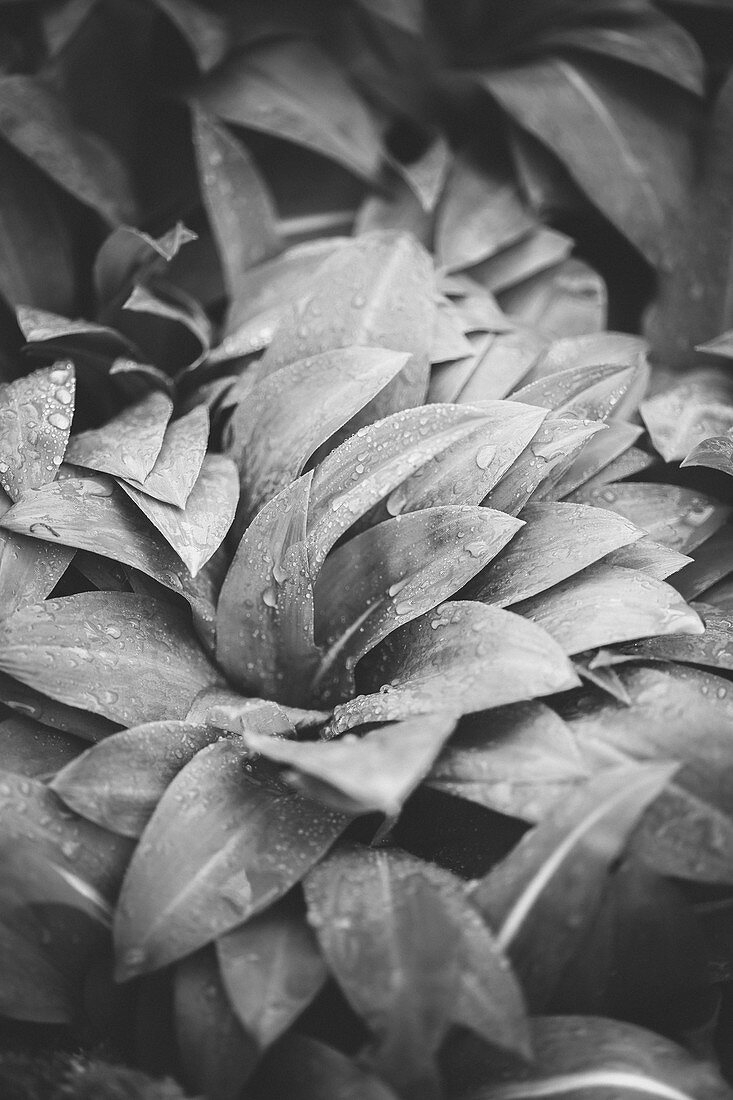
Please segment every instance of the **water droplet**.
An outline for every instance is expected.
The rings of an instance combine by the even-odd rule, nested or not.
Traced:
[[[56,412],[49,415],[48,420],[51,425],[61,430],[67,429],[70,425],[70,419],[65,413]]]
[[[278,601],[276,592],[271,588],[267,588],[263,594],[263,601],[268,607],[275,608]]]
[[[488,469],[496,457],[497,449],[495,446],[489,445],[485,445],[476,453],[476,463],[479,468],[484,469]]]

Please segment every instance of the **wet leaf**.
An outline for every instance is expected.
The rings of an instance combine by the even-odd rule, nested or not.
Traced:
[[[515,183],[508,175],[486,173],[464,158],[457,156],[448,175],[438,211],[435,236],[436,262],[450,271],[471,267],[530,233],[535,227],[535,221],[524,205]]]
[[[209,688],[198,694],[186,716],[187,721],[195,724],[200,723],[238,734],[248,730],[276,737],[295,737],[296,733],[322,725],[328,717],[328,712],[311,710],[281,705],[273,701],[246,697],[223,688]]]
[[[696,444],[686,456],[681,464],[684,467],[700,466],[718,470],[733,477],[733,436],[727,432],[721,436],[706,437]]]
[[[519,385],[530,370],[545,346],[542,338],[530,330],[519,327],[512,330],[489,335],[482,338],[472,358],[452,365],[442,366],[433,371],[429,394],[430,401],[480,402],[505,398]]]
[[[672,485],[639,482],[633,483],[614,482],[585,494],[585,502],[593,506],[612,510],[624,516],[643,529],[656,541],[680,553],[687,554],[701,544],[728,520],[732,508],[693,490]]]
[[[276,223],[276,213],[268,190],[246,148],[203,112],[196,109],[193,119],[193,135],[202,197],[215,238],[230,298],[236,301],[240,298],[242,277],[248,269],[280,252],[282,247]]]
[[[218,963],[213,948],[206,948],[177,963],[173,985],[173,1006],[177,1041],[185,1080],[190,1088],[202,1093],[210,1100],[238,1100],[257,1059],[257,1048],[245,1033],[233,1012],[220,975]]]
[[[432,364],[456,360],[472,354],[472,345],[467,339],[460,314],[453,304],[447,299],[441,299],[438,303],[435,325],[430,353],[430,360]]]
[[[390,387],[365,409],[352,429],[424,401],[429,377],[429,360],[436,309],[433,265],[427,252],[408,234],[394,232],[375,232],[358,238],[333,253],[322,265],[308,287],[306,296],[292,307],[283,319],[261,364],[261,370],[269,374],[301,358],[353,345],[382,348],[411,354],[410,358]]]
[[[95,210],[110,224],[135,220],[135,205],[125,165],[111,146],[97,135],[76,125],[50,83],[34,77],[16,73],[3,76],[0,81],[0,97],[3,101],[0,116],[0,134],[21,153],[32,161],[70,194]]]
[[[587,66],[586,62],[553,56],[481,74],[481,83],[521,127],[542,141],[563,163],[594,204],[628,237],[654,266],[667,268],[677,260],[672,231],[678,212],[686,207],[685,189],[692,175],[688,136],[692,112],[681,91],[676,97],[668,86],[665,107],[655,100],[649,78],[636,71],[632,95],[624,73]]]
[[[651,635],[674,634],[703,634],[704,626],[696,612],[686,604],[674,588],[641,572],[599,562],[554,587],[516,605],[515,610],[544,628],[567,653],[579,653],[588,649]]]
[[[682,382],[642,401],[640,410],[654,446],[667,462],[683,459],[699,444],[710,436],[724,436],[733,425],[733,387],[726,372],[707,369],[693,372]]]
[[[655,458],[639,448],[632,446],[610,462],[597,473],[592,475],[585,483],[566,495],[566,499],[579,503],[584,503],[591,498],[593,491],[602,486],[621,481],[628,477],[632,477],[650,469],[655,463]],[[564,487],[564,479],[559,486],[561,492]],[[611,424],[609,427],[612,432],[615,426]],[[583,451],[579,459],[582,465]],[[613,443],[613,435],[609,439]]]
[[[222,980],[233,1009],[247,1034],[256,1041],[260,1050],[264,1050],[279,1038],[311,1003],[327,980],[328,972],[312,931],[301,915],[283,905],[276,905],[218,939],[216,945]]]
[[[520,616],[482,604],[455,600],[444,605],[393,633],[380,649],[378,667],[370,671],[370,680],[385,687],[377,694],[360,696],[336,708],[328,732],[335,736],[366,722],[400,719],[432,712],[469,713],[572,688],[579,683],[569,661],[546,632]]]
[[[0,701],[15,714],[40,722],[51,729],[73,734],[88,742],[95,742],[116,731],[118,726],[100,715],[65,705],[0,672]]]
[[[534,701],[494,709],[462,720],[458,730],[435,763],[427,779],[428,785],[447,794],[466,799],[493,810],[532,822],[540,820],[572,793],[573,789],[588,778],[589,772],[569,730],[558,716],[545,704]]]
[[[183,508],[154,498],[145,491],[123,481],[118,482],[122,489],[160,532],[184,563],[191,575],[195,576],[219,548],[233,521],[239,496],[239,486],[236,466],[227,456],[209,454],[204,457],[196,480]]]
[[[479,424],[492,424],[490,415],[478,407],[434,404],[401,411],[360,429],[327,456],[315,469],[310,494],[307,540],[309,561],[312,575],[316,575],[327,554],[343,534],[376,504],[394,490],[411,474],[473,432]]]
[[[206,405],[197,405],[185,415],[169,423],[165,431],[160,451],[150,472],[142,482],[124,478],[128,483],[148,496],[183,509],[199,476],[203,463],[209,436],[209,415]]]
[[[532,1042],[536,1057],[535,1066],[526,1079],[486,1085],[471,1096],[471,1100],[529,1100],[539,1095],[559,1098],[603,1094],[618,1100],[633,1100],[641,1094],[664,1100],[729,1100],[730,1090],[711,1063],[694,1058],[685,1049],[654,1033],[629,1023],[599,1017],[569,1016],[540,1017],[532,1021]]]
[[[452,152],[449,143],[441,134],[437,134],[421,155],[408,163],[397,160],[392,161],[395,168],[408,184],[423,210],[428,214],[433,211],[440,197],[451,162]],[[406,9],[411,5],[416,9],[421,6],[421,1],[407,0],[406,4],[399,1],[392,7]],[[418,20],[413,25],[417,27]]]
[[[392,492],[386,502],[386,511],[393,517],[422,508],[450,505],[477,505],[484,501],[504,475],[508,473],[525,448],[530,445],[543,424],[546,414],[544,410],[514,402],[488,401],[473,406],[484,414],[471,432],[426,463]]]
[[[648,805],[658,796],[677,770],[676,764],[650,764],[642,767],[609,769],[587,783],[519,841],[509,855],[474,886],[470,896],[495,931],[498,947],[510,956],[533,1013],[541,1012],[552,998],[584,927],[588,927],[602,899],[603,887],[611,865],[623,851],[632,830]]]
[[[359,738],[352,735],[330,741],[287,741],[256,733],[242,732],[243,741],[250,750],[289,768],[284,777],[307,796],[350,814],[381,812],[390,817],[398,815],[407,798],[422,780],[455,727],[456,721],[452,715],[429,714],[376,729]]]
[[[702,602],[692,605],[703,621],[705,628],[704,634],[650,638],[622,647],[621,653],[644,660],[677,661],[722,670],[733,670],[733,625],[730,614]]]
[[[650,536],[646,535],[637,541],[607,554],[604,559],[605,564],[641,571],[658,580],[664,580],[686,567],[692,559],[654,541]],[[680,590],[675,577],[674,587]],[[680,593],[687,599],[686,593]]]
[[[0,954],[4,979],[0,991],[0,1010],[5,1017],[36,1023],[70,1024],[78,1012],[83,976],[92,959],[107,947],[109,912],[105,902],[90,886],[35,846],[17,840],[5,844],[0,852]]]
[[[32,778],[47,779],[81,753],[87,745],[81,739],[52,729],[29,717],[13,716],[0,722],[0,765],[2,769]]]
[[[278,697],[285,702],[298,704],[301,700],[290,697],[306,693],[318,654],[313,639],[313,596],[305,546],[305,538],[309,488],[312,474],[307,474],[291,484],[266,505],[243,535],[221,589],[217,611],[217,659],[232,684],[249,693]]]
[[[73,365],[69,362],[58,362],[51,367],[36,371],[6,385],[0,386],[0,487],[16,501],[23,491],[53,480],[62,461],[68,443],[74,406],[75,382]]]
[[[94,286],[98,301],[106,308],[102,310],[103,315],[112,308],[121,304],[131,291],[134,284],[146,282],[155,276],[164,275],[167,267],[184,245],[197,239],[197,235],[180,222],[158,239],[129,225],[120,226],[111,233],[102,244],[95,259],[93,270]]]
[[[535,329],[544,337],[552,339],[595,333],[606,327],[608,314],[608,297],[606,285],[601,275],[587,263],[572,256],[553,267],[547,269],[500,293],[500,306],[511,318]]]
[[[222,731],[210,726],[196,726],[184,721],[156,721],[142,724],[110,736],[68,763],[53,779],[50,787],[75,812],[113,832],[135,838],[140,835],[165,791],[179,771],[203,748],[222,737]]]
[[[733,529],[728,525],[724,525],[694,551],[673,581],[674,585],[688,601],[699,597],[714,585],[733,571]]]
[[[528,1053],[527,1028],[520,990],[488,931],[469,901],[461,882],[448,873],[398,850],[345,848],[333,853],[306,877],[305,888],[309,916],[330,969],[351,1004],[373,1033],[373,1044],[366,1061],[400,1091],[421,1087],[425,1096],[437,1095],[435,1057],[449,1027],[453,1022],[472,1029],[493,1046],[523,1056]]]
[[[291,1100],[339,1100],[347,1095],[350,1100],[397,1100],[396,1094],[376,1076],[360,1068],[342,1053],[308,1036],[291,1031],[266,1061],[257,1079],[257,1086],[252,1093],[255,1100],[265,1100],[269,1097],[286,1096]]]
[[[337,162],[358,175],[370,180],[376,176],[381,158],[381,143],[370,113],[331,60],[314,42],[299,38],[288,38],[259,45],[245,55],[235,55],[197,88],[195,99],[209,112],[229,122],[294,142]]]
[[[6,531],[0,532],[0,617],[6,617],[23,607],[41,601],[49,595],[65,572],[74,556],[72,548],[44,544],[36,538],[29,538]],[[0,525],[10,509],[10,500],[0,488]]]
[[[231,421],[232,439],[230,454],[239,468],[244,503],[251,516],[298,475],[309,457],[402,370],[408,358],[405,353],[365,347],[353,347],[322,353],[297,361],[258,382],[235,412]],[[277,450],[272,447],[272,439],[278,439]]]
[[[173,402],[165,394],[154,392],[140,402],[126,409],[102,427],[75,434],[70,440],[66,453],[67,461],[93,470],[143,482],[150,473],[160,452],[167,425],[173,409]]]
[[[586,444],[570,467],[553,489],[553,495],[557,500],[567,497],[620,457],[626,454],[642,433],[642,428],[619,421],[608,423],[605,430],[592,437]],[[616,480],[615,475],[611,474],[608,480]]]
[[[28,606],[2,622],[1,670],[67,705],[83,708],[127,725],[183,716],[197,692],[220,678],[195,641],[185,614],[176,607],[125,593],[88,592]]]
[[[525,524],[470,588],[473,598],[502,607],[538,594],[584,569],[614,550],[634,542],[641,537],[641,532],[627,520],[615,516],[609,521],[609,514],[583,506],[561,503],[529,503],[520,514]]]
[[[124,882],[116,916],[115,933],[120,981],[169,964],[234,928],[281,898],[334,843],[349,819],[294,795],[274,782],[268,775],[245,770],[246,750],[229,740],[222,740],[199,752],[174,780],[162,798],[137,847]]]
[[[78,817],[64,807],[60,800],[39,780],[7,772],[0,772],[0,813],[5,841],[20,846],[29,841],[36,853],[59,865],[63,870],[81,878],[107,897],[113,896],[118,887],[131,853],[132,845],[129,841]]]
[[[454,507],[428,508],[395,517],[366,530],[337,549],[326,559],[316,582],[314,594],[316,638],[324,648],[323,658],[312,685],[319,698],[343,700],[353,694],[353,668],[365,655],[394,630],[437,606],[463,587],[505,546],[522,525],[521,521],[486,508]]]
[[[584,364],[539,377],[513,393],[510,399],[541,406],[556,412],[559,417],[565,414],[560,410],[575,407],[586,391],[597,385],[623,375],[631,369],[625,365],[621,365],[612,362],[588,366]]]
[[[470,275],[491,293],[498,293],[558,264],[569,256],[573,247],[573,240],[565,234],[552,229],[538,227],[523,237],[471,269]]]

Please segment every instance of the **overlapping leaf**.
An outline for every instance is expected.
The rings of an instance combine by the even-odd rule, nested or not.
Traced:
[[[196,405],[188,413],[169,423],[166,428],[161,447],[152,468],[144,481],[124,480],[148,496],[183,509],[199,475],[206,451],[209,434],[209,415],[206,405]]]
[[[46,780],[81,753],[86,748],[84,741],[75,736],[54,730],[31,718],[19,715],[6,718],[0,723],[0,761],[4,770],[34,778]]]
[[[25,489],[34,488],[54,479],[61,463],[68,443],[74,406],[75,380],[73,365],[69,362],[58,362],[51,367],[40,370],[6,385],[0,387],[0,487],[16,501]]]
[[[152,393],[142,401],[124,411],[99,429],[92,429],[75,435],[69,442],[66,453],[67,461],[93,470],[143,482],[152,470],[161,449],[167,425],[173,409],[172,400],[162,393]]]

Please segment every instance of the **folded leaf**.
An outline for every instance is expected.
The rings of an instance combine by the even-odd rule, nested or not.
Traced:
[[[155,292],[143,285],[136,284],[122,306],[122,315],[118,322],[122,328],[129,329],[153,360],[177,375],[193,371],[205,360],[211,347],[211,326],[207,314],[195,299],[170,285],[157,285]],[[179,350],[180,336],[184,337],[183,350]],[[176,335],[175,328],[183,330]]]
[[[642,533],[624,518],[614,516],[609,523],[609,513],[583,506],[560,503],[530,503],[523,510],[521,516],[525,524],[469,589],[475,598],[502,608],[544,591],[572,576],[619,547],[638,541]]]
[[[379,664],[368,673],[371,683],[385,685],[377,694],[360,696],[336,708],[327,732],[334,737],[359,724],[405,718],[415,715],[448,710],[454,714],[469,713],[572,688],[579,683],[571,665],[555,642],[541,629],[518,615],[482,604],[455,600],[395,631],[379,650]]]
[[[80,707],[128,725],[183,716],[198,691],[219,681],[219,675],[196,643],[185,614],[176,607],[125,593],[88,592],[28,606],[1,623],[0,669],[65,704]]]
[[[588,770],[568,728],[547,705],[534,701],[494,709],[462,720],[458,730],[435,763],[427,779],[428,785],[438,790],[476,803],[493,810],[532,822],[540,820],[589,776]]]
[[[36,487],[54,479],[66,451],[74,408],[75,380],[73,364],[69,362],[58,362],[51,367],[36,371],[9,384],[0,386],[0,487],[16,501],[24,490]]]
[[[301,473],[308,458],[403,369],[408,357],[405,353],[365,347],[350,347],[316,355],[297,361],[258,382],[234,412],[231,423],[232,441],[229,453],[239,467],[244,507],[251,518],[270,499]],[[272,445],[273,438],[279,440],[276,450]]]
[[[256,733],[242,732],[243,741],[251,751],[290,768],[284,777],[306,795],[342,811],[354,814],[381,812],[390,817],[398,815],[407,798],[422,780],[455,727],[456,721],[452,715],[423,715],[422,716],[382,727],[357,738],[351,735],[333,741],[287,741]]]
[[[305,541],[309,488],[312,475],[308,473],[282,491],[263,508],[242,537],[221,589],[217,611],[217,659],[232,683],[249,693],[280,697],[284,702],[299,704],[298,696],[306,693],[318,655],[313,638],[313,597]]]
[[[527,235],[471,269],[470,275],[493,293],[498,293],[558,264],[569,256],[573,247],[573,240],[565,234],[552,229],[538,227]]]
[[[532,1024],[532,1041],[537,1063],[526,1079],[486,1085],[471,1096],[471,1100],[529,1100],[538,1096],[559,1098],[605,1094],[615,1100],[634,1100],[641,1095],[661,1100],[729,1100],[730,1090],[711,1063],[693,1058],[685,1049],[654,1033],[626,1022],[590,1016],[548,1016],[535,1019]]]
[[[674,588],[643,573],[599,562],[572,577],[539,594],[516,605],[515,610],[543,627],[567,653],[578,653],[588,649],[651,635],[674,634],[703,634],[704,625],[695,611],[685,603]]]
[[[216,946],[222,980],[233,1009],[247,1034],[255,1040],[260,1050],[264,1050],[278,1039],[311,1003],[327,980],[328,972],[313,933],[302,916],[285,905],[276,905],[217,939]]]
[[[303,709],[279,704],[271,700],[244,697],[224,688],[210,688],[198,694],[185,718],[190,723],[207,725],[239,734],[246,730],[282,737],[294,737],[297,733],[320,725],[329,717],[327,712]]]
[[[130,485],[149,496],[183,509],[201,471],[209,436],[209,414],[206,405],[197,405],[185,415],[169,423],[165,431],[160,451],[150,472],[142,482],[124,478]]]
[[[245,1033],[233,1012],[222,981],[216,956],[212,947],[192,955],[177,964],[173,984],[173,1009],[177,1041],[185,1080],[189,1087],[213,1100],[238,1100],[258,1058],[256,1046]]]
[[[148,495],[144,486],[141,490],[124,481],[119,481],[120,486],[161,533],[187,567],[190,574],[194,577],[219,548],[233,521],[239,496],[239,481],[234,463],[227,456],[209,454],[204,457],[198,474],[184,507],[180,508]]]
[[[247,920],[282,897],[334,843],[349,819],[299,797],[279,786],[269,774],[245,769],[246,750],[230,740],[222,740],[200,751],[175,779],[162,798],[137,847],[124,882],[114,924],[120,981],[160,967],[188,954]]]
[[[685,488],[672,485],[640,482],[632,483],[614,482],[584,494],[584,502],[597,507],[609,509],[623,515],[664,545],[686,555],[702,543],[728,520],[732,509],[701,493]]]
[[[570,467],[553,488],[553,497],[558,500],[568,496],[628,451],[642,433],[642,429],[634,425],[619,421],[608,423],[605,430],[592,437],[585,445]],[[616,476],[610,475],[608,480],[615,480]]]
[[[644,766],[608,770],[591,780],[521,839],[509,855],[474,886],[470,896],[494,930],[501,950],[509,954],[531,1008],[537,1014],[549,1003],[584,929],[588,927],[601,901],[603,888],[611,864],[619,857],[632,830],[646,808],[660,793],[678,768],[675,764],[651,764]]]
[[[0,617],[6,617],[23,607],[43,600],[49,595],[65,572],[74,556],[75,551],[69,547],[48,545],[35,538],[29,538],[7,531],[0,532]],[[0,501],[0,514],[8,501],[7,496],[4,501]],[[6,516],[6,511],[0,520],[0,525]]]
[[[210,726],[194,726],[185,721],[160,721],[147,723],[114,734],[69,762],[53,779],[51,787],[68,806],[83,817],[121,835],[135,837],[140,835],[165,791],[179,771],[203,748],[222,737],[222,731]]]
[[[353,693],[353,670],[361,658],[398,627],[427,612],[460,590],[506,545],[522,525],[521,521],[487,508],[454,506],[419,510],[387,520],[352,538],[329,556],[322,568],[314,589],[316,637],[326,650],[312,686],[320,699],[342,699]]]
[[[0,763],[3,770],[30,777],[45,780],[78,756],[86,746],[84,741],[77,737],[54,730],[31,718],[22,716],[13,716],[0,721]]]
[[[67,461],[93,470],[143,482],[151,471],[160,452],[167,425],[174,405],[168,396],[155,392],[126,410],[102,427],[77,434],[70,440],[66,453]]]
[[[470,904],[460,880],[442,870],[398,850],[346,848],[331,854],[304,880],[308,913],[331,971],[354,1009],[365,1021],[374,1038],[366,1061],[400,1091],[421,1087],[431,1096],[435,1090],[435,1057],[451,1023],[460,1024],[480,1034],[487,1043],[523,1057],[528,1053],[527,1028],[520,990],[488,930]]]
[[[457,401],[461,403],[480,402],[505,398],[517,387],[532,368],[544,346],[544,340],[531,330],[519,327],[507,331],[502,331],[483,336],[475,347],[475,354],[471,359],[433,370],[429,395],[430,400]]]
[[[733,477],[733,437],[727,433],[723,435],[707,437],[698,442],[685,457],[681,464],[683,467],[700,466],[720,471]]]
[[[197,239],[197,235],[180,222],[158,239],[129,225],[118,226],[105,240],[96,255],[93,269],[94,289],[104,315],[127,298],[135,283],[144,283],[155,277],[165,274],[167,267],[184,245]]]

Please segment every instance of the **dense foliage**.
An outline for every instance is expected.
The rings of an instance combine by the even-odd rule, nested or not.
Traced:
[[[724,44],[733,16],[726,2],[652,4],[646,0],[493,0],[489,2],[20,0],[0,4],[0,1033],[0,1084],[6,1097],[256,1098],[514,1100],[537,1096],[729,1099],[733,1021],[733,586],[733,294],[732,84]]]

